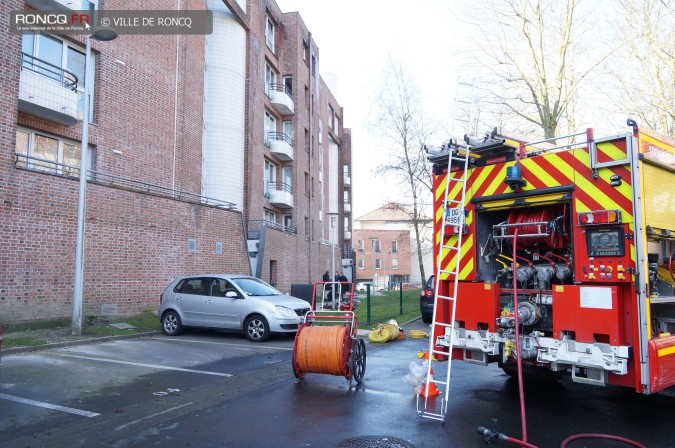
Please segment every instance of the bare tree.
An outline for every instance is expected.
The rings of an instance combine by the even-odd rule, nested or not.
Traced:
[[[609,52],[594,61],[590,60],[581,45],[587,25],[577,12],[583,0],[490,0],[494,26],[481,26],[482,36],[474,43],[483,50],[478,63],[482,70],[483,108],[507,109],[512,117],[511,130],[527,133],[535,127],[543,130],[545,138],[553,138],[558,134],[560,125],[568,118],[573,123],[574,99],[580,88],[588,79],[593,70],[604,62]]]
[[[666,0],[651,0],[631,1],[623,0],[621,4],[623,17],[618,28],[622,34],[626,45],[628,60],[616,65],[615,75],[623,98],[623,111],[637,118],[651,128],[666,135],[675,136],[675,10],[668,6],[670,2]]]
[[[374,103],[376,118],[372,126],[389,150],[389,160],[377,167],[376,174],[394,176],[400,189],[400,195],[393,205],[409,216],[416,245],[412,250],[416,253],[422,279],[426,279],[423,262],[423,255],[430,252],[431,242],[431,234],[430,230],[431,220],[424,210],[430,210],[432,194],[430,164],[421,148],[430,136],[435,128],[423,115],[422,98],[414,82],[402,65],[390,59],[390,64],[384,73],[383,82]]]

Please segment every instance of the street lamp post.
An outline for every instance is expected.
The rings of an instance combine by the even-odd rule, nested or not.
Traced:
[[[91,104],[90,100],[92,80],[88,77],[91,66],[91,38],[102,41],[111,41],[117,37],[117,33],[112,30],[100,29],[95,31],[90,35],[85,36],[86,45],[84,75],[84,102],[82,122],[82,137],[80,161],[78,205],[75,264],[73,303],[72,334],[80,335],[82,328],[82,314],[84,261],[85,213],[87,173],[88,133],[88,128]]]

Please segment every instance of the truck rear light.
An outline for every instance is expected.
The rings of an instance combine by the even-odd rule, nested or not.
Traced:
[[[590,225],[607,224],[620,222],[621,214],[620,210],[602,210],[598,211],[583,212],[579,214],[579,226]]]

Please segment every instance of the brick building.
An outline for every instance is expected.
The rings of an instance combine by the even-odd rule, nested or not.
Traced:
[[[10,11],[28,9],[126,9],[175,9],[177,3],[164,0],[7,0],[0,4],[2,94],[0,98],[0,234],[4,243],[0,251],[0,314],[5,322],[67,318],[72,312],[80,154],[85,80],[92,93],[88,151],[84,265],[84,315],[130,315],[145,309],[156,309],[160,293],[173,277],[203,272],[252,273],[288,292],[292,284],[316,282],[331,265],[332,243],[338,247],[336,258],[351,250],[351,134],[343,125],[344,111],[319,75],[319,48],[298,13],[282,13],[274,1],[220,0],[180,0],[180,9],[213,11],[213,33],[209,35],[120,35],[110,43],[91,40],[92,58],[85,77],[84,37],[53,34],[18,35],[9,32]]]
[[[357,281],[374,281],[380,288],[402,282],[408,282],[418,285],[423,284],[417,247],[410,215],[395,204],[388,204],[355,219],[354,242],[356,254],[356,275]],[[432,252],[430,247],[431,235],[430,219],[421,220],[423,243],[422,260],[427,278],[432,272]]]

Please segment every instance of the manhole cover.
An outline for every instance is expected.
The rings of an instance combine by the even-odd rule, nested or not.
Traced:
[[[363,437],[359,437],[346,440],[340,443],[336,448],[415,448],[413,445],[406,441],[396,438],[381,436],[367,436]]]

